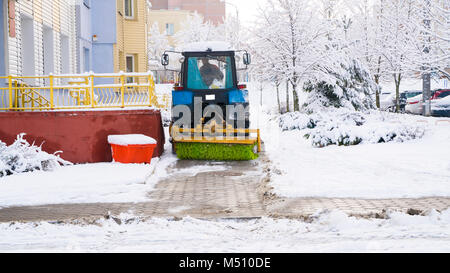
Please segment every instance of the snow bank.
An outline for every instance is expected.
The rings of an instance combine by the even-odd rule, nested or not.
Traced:
[[[8,175],[39,170],[46,171],[51,171],[56,169],[62,165],[71,165],[71,163],[60,158],[57,154],[58,152],[54,154],[49,154],[41,150],[41,147],[35,146],[34,144],[30,145],[24,138],[25,134],[23,133],[18,135],[16,140],[12,145],[8,146],[4,143],[0,141],[0,177]]]
[[[125,135],[109,135],[108,138],[108,143],[112,144],[125,146],[132,145],[141,145],[152,144],[156,144],[157,142],[156,140],[150,137],[146,136],[142,134],[127,134]]]
[[[372,122],[370,117],[366,116],[365,126],[359,126],[367,132],[355,132],[360,136],[365,136],[366,145],[340,146],[334,145],[319,149],[311,145],[312,140],[304,138],[305,132],[312,129],[281,131],[279,120],[272,120],[268,117],[264,118],[267,122],[262,122],[261,135],[265,143],[266,151],[273,165],[271,169],[279,171],[272,172],[270,185],[276,194],[286,197],[375,198],[415,198],[435,196],[450,196],[450,165],[448,151],[450,151],[450,123],[437,121],[450,119],[440,118],[426,118],[417,116],[382,113],[390,120],[384,123],[380,121]],[[371,144],[381,136],[377,135],[371,136],[368,132],[375,130],[384,134],[390,130],[401,131],[402,125],[394,121],[398,118],[402,123],[413,128],[425,129],[426,133],[420,138],[403,142],[399,139],[384,143]],[[300,118],[294,124],[292,116],[289,123],[285,118],[285,126],[303,127],[309,123],[308,119]],[[340,130],[344,130],[349,127],[353,130],[359,127],[355,125],[339,126]]]
[[[168,127],[170,125],[172,116],[170,108],[172,103],[171,104],[171,99],[173,87],[173,84],[156,84],[156,91],[158,98],[159,103],[164,103],[163,98],[164,95],[168,96],[169,104],[169,109],[158,109],[160,110],[163,124],[164,127]]]
[[[316,125],[314,116],[302,115],[291,113],[284,115],[282,120],[277,113],[276,100],[272,99],[276,89],[269,85],[262,91],[264,107],[259,106],[260,99],[259,84],[251,83],[249,86],[252,126],[261,129],[261,137],[265,144],[264,149],[271,162],[271,180],[269,186],[274,187],[273,192],[282,197],[375,198],[415,198],[435,196],[450,196],[450,165],[448,151],[450,151],[450,123],[448,118],[437,118],[381,112],[370,114],[357,114],[345,121],[344,116],[339,119],[343,124],[356,130],[362,128],[367,132],[377,129],[380,133],[387,128],[401,128],[402,124],[410,128],[424,129],[425,133],[422,137],[402,142],[395,140],[385,143],[371,143],[369,134],[365,134],[367,141],[358,145],[346,146],[332,145],[319,149],[312,145],[312,139],[307,139],[303,136]],[[332,115],[323,112],[324,119]],[[356,122],[364,122],[363,126],[357,126]]]
[[[316,147],[324,147],[330,145],[348,146],[363,143],[369,143],[402,142],[423,137],[425,130],[425,126],[413,120],[397,115],[375,111],[364,113],[342,109],[330,109],[308,115],[303,113],[297,112],[285,114],[280,117],[280,126],[284,131],[289,130],[300,130],[305,137],[311,140],[312,145]]]
[[[166,142],[165,149],[169,151],[165,153],[159,158],[153,158],[150,164],[137,164],[103,163],[73,165],[61,167],[51,172],[38,171],[31,173],[23,173],[4,177],[0,177],[0,207],[27,206],[51,204],[78,203],[112,203],[135,202],[149,202],[148,194],[160,180],[170,176],[166,169],[177,161],[177,157],[170,152],[170,143]],[[168,136],[168,128],[164,128],[166,136]]]
[[[31,223],[0,223],[0,252],[43,252],[47,251],[70,252],[196,252],[332,252],[450,252],[450,209],[440,213],[435,211],[423,216],[414,216],[398,213],[389,213],[389,219],[360,219],[349,216],[339,211],[320,211],[311,222],[296,220],[264,218],[246,221],[228,220],[202,220],[189,217],[178,220],[155,218],[144,220],[130,213],[122,214],[113,218],[99,220],[92,224],[53,224],[45,222]]]
[[[153,189],[154,183],[146,184],[146,180],[150,177],[157,180],[152,174],[159,160],[154,158],[150,164],[132,164],[106,163],[86,164],[60,167],[52,172],[37,171],[32,173],[24,173],[0,178],[0,207],[41,205],[50,204],[77,203],[143,202],[148,201],[147,193]]]
[[[231,46],[229,43],[221,41],[207,41],[205,42],[198,42],[187,44],[183,47],[183,52],[198,52],[211,50],[212,51],[228,51],[232,50]]]

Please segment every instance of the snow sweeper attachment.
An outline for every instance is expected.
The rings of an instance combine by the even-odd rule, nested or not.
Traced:
[[[189,44],[182,52],[166,51],[162,57],[161,63],[166,69],[178,72],[178,80],[172,92],[172,115],[170,129],[170,133],[173,150],[180,159],[227,161],[236,160],[252,160],[257,158],[261,148],[260,129],[250,129],[250,121],[248,93],[246,86],[238,83],[239,71],[246,70],[250,62],[250,55],[245,51],[236,51],[230,50],[228,45],[218,42]],[[168,68],[170,60],[178,58],[174,63],[179,63],[182,67]],[[237,67],[236,63],[243,64],[243,68]]]

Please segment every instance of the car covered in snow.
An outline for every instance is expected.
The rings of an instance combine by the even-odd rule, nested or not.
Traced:
[[[413,90],[415,91],[404,91],[400,93],[400,103],[399,101],[400,106],[400,110],[401,112],[405,112],[405,108],[407,104],[407,101],[408,99],[422,94],[422,91],[418,90]]]
[[[388,93],[383,96],[383,93],[380,100],[380,106],[381,110],[389,111],[394,112],[396,109],[396,96],[395,92],[393,93]],[[406,91],[402,91],[399,95],[399,104],[400,112],[405,112],[405,108],[407,104],[407,100],[418,95],[422,94],[422,91],[415,90],[411,91],[412,90],[408,90]]]
[[[438,89],[434,91],[433,90],[433,95],[431,99],[433,100],[437,100],[445,98],[448,96],[450,96],[450,89]]]
[[[395,109],[395,92],[384,92],[380,94],[380,109],[386,111],[393,111],[391,110]]]
[[[418,95],[410,98],[406,100],[406,105],[405,109],[407,113],[415,114],[419,114],[419,115],[423,113],[423,98],[422,93]],[[450,96],[450,89],[436,89],[438,90],[433,90],[431,93],[431,97],[430,101],[432,109],[433,109],[434,105],[440,105],[441,100]],[[439,109],[443,108],[439,106]]]
[[[418,115],[422,114],[423,110],[422,109],[423,99],[423,95],[421,94],[418,95],[413,97],[411,97],[406,100],[405,111],[407,113],[414,114],[418,114]]]
[[[441,117],[450,117],[450,90],[446,91],[448,92],[441,92],[439,95],[442,97],[431,101],[431,112],[432,116]]]

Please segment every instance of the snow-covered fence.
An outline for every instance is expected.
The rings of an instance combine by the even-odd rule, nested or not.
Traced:
[[[49,110],[72,109],[107,108],[141,107],[146,106],[160,108],[166,108],[167,104],[163,96],[158,96],[156,93],[154,80],[151,71],[146,73],[89,74],[59,75],[25,77],[16,77],[14,76],[2,77],[6,83],[6,87],[0,88],[0,110]],[[43,82],[43,85],[35,83]]]

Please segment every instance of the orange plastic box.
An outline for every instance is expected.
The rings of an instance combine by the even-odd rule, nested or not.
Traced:
[[[112,136],[108,137],[108,141],[111,145],[113,160],[120,163],[136,163],[134,164],[151,163],[153,152],[156,147],[156,143],[148,143],[151,142],[157,142],[152,139],[143,135],[129,135],[127,136],[136,136],[140,137],[140,142],[138,138],[136,143],[143,142],[146,144],[135,144],[121,143],[119,144],[109,137],[123,137],[128,135],[122,135],[124,136]],[[133,142],[133,139],[130,141]],[[146,140],[149,139],[150,141]]]

